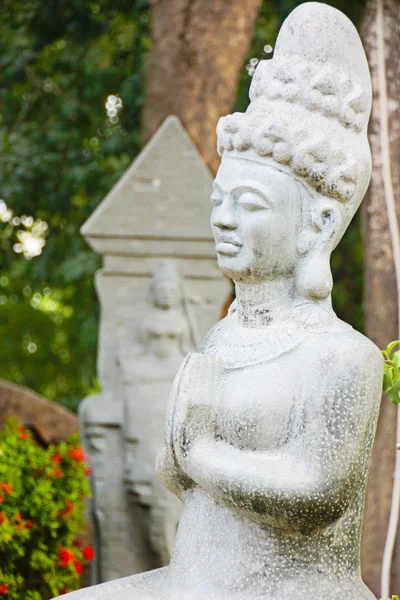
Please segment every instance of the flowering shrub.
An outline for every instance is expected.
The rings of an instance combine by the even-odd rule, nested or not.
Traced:
[[[21,426],[16,419],[10,419],[4,432],[0,434],[0,600],[45,600],[79,588],[79,576],[83,569],[84,562],[94,559],[91,546],[82,547],[76,535],[84,529],[84,498],[90,494],[86,476],[87,470],[77,434],[65,442],[43,449],[36,444],[30,432]]]

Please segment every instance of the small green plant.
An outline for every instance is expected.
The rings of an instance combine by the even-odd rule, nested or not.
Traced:
[[[400,344],[399,339],[390,343],[385,350],[381,351],[384,357],[384,368],[383,387],[383,391],[388,393],[390,400],[396,405],[400,405],[400,350],[395,351],[396,346]]]
[[[66,442],[44,448],[37,445],[30,432],[14,418],[7,423],[4,433],[0,433],[0,600],[45,600],[79,588],[79,578],[84,562],[93,559],[93,549],[89,546],[83,548],[76,535],[84,529],[84,498],[90,494],[86,476],[87,470],[78,435],[73,436]]]
[[[399,596],[397,595],[392,595],[391,599],[387,598],[381,600],[400,600]]]

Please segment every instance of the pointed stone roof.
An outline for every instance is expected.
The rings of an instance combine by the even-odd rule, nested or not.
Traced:
[[[212,241],[212,236],[209,222],[210,214],[210,205],[209,200],[212,183],[212,176],[191,140],[177,117],[171,115],[164,122],[135,160],[82,227],[81,232],[94,249],[105,255],[112,246],[111,239],[119,239],[119,247],[122,240],[156,240],[197,241]]]

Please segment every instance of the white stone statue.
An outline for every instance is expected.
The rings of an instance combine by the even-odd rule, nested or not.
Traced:
[[[357,32],[346,16],[326,5],[312,2],[300,5],[286,20],[279,34],[273,59],[259,63],[252,84],[248,111],[222,118],[218,127],[218,145],[222,160],[214,185],[211,220],[220,269],[236,283],[236,299],[228,316],[211,330],[200,352],[186,356],[170,393],[164,451],[157,461],[157,473],[166,486],[182,500],[182,514],[172,559],[168,567],[70,594],[71,600],[300,600],[373,600],[373,596],[360,578],[360,539],[366,481],[379,404],[382,378],[382,355],[370,341],[337,318],[331,307],[332,280],[329,259],[364,196],[370,178],[371,164],[367,130],[371,101],[371,84],[366,58]]]
[[[143,567],[144,555],[148,558],[147,570],[153,568],[155,561],[160,566],[168,564],[178,525],[180,512],[180,500],[162,485],[156,476],[154,466],[156,458],[163,447],[163,434],[166,415],[166,403],[173,379],[186,353],[193,347],[190,321],[186,313],[182,285],[174,263],[166,260],[157,262],[153,272],[149,293],[148,307],[140,317],[137,328],[138,353],[134,353],[131,341],[122,348],[119,357],[121,376],[125,391],[124,429],[125,459],[125,478],[126,488],[132,495],[132,508],[135,525],[133,531],[139,559]],[[149,551],[145,553],[142,549],[150,545]]]

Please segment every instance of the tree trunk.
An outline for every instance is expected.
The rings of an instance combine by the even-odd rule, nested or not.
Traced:
[[[377,3],[381,0],[368,0],[365,10],[363,26],[363,39],[369,62],[373,82],[374,100],[369,135],[373,160],[373,172],[372,181],[364,203],[363,220],[365,255],[365,307],[367,335],[382,349],[391,341],[398,338],[398,326],[397,289],[393,253],[385,195],[381,138],[382,120],[379,85],[379,68],[383,72],[382,65],[386,66],[386,82],[388,101],[390,159],[397,214],[400,219],[400,111],[399,107],[400,89],[400,65],[399,48],[400,24],[400,0],[383,0],[385,61],[379,61],[378,46]],[[362,562],[364,579],[376,595],[380,596],[380,582],[383,553],[388,525],[395,463],[396,409],[385,396],[382,403],[373,453],[368,488],[362,547]],[[398,534],[392,567],[391,590],[393,594],[400,593],[400,538]]]
[[[235,99],[239,73],[242,67],[262,0],[151,0],[153,46],[150,53],[148,65],[147,88],[143,116],[143,133],[145,141],[152,135],[167,116],[173,113],[179,117],[206,162],[214,173],[220,161],[216,152],[216,126],[219,118],[231,110]]]

